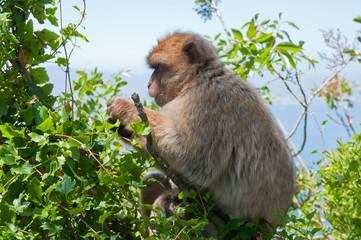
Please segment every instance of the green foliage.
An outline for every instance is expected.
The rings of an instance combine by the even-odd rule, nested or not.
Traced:
[[[231,35],[228,38],[228,42],[219,38],[221,35],[217,35],[214,40],[217,47],[217,51],[228,68],[239,74],[239,76],[245,79],[252,77],[256,71],[262,77],[264,69],[268,70],[271,74],[284,71],[297,70],[297,65],[302,59],[305,60],[312,66],[317,62],[304,55],[303,50],[303,40],[297,44],[292,41],[288,33],[282,29],[285,25],[297,29],[299,28],[293,23],[283,20],[283,14],[281,13],[278,20],[271,21],[269,20],[258,21],[259,15],[257,14],[251,21],[246,23],[239,29],[232,29]]]
[[[320,198],[324,203],[324,212],[325,220],[331,225],[326,228],[327,233],[340,239],[355,239],[361,237],[361,230],[359,227],[361,223],[361,171],[361,157],[360,134],[354,138],[355,141],[347,143],[343,145],[340,144],[336,151],[329,153],[327,157],[328,162],[326,166],[319,170],[318,173],[321,177],[321,181],[320,183],[322,187],[320,194]]]
[[[214,7],[212,5],[212,1],[210,0],[197,0],[195,1],[196,7],[193,9],[195,10],[197,14],[199,14],[204,21],[205,22],[211,20],[212,18],[213,13],[216,11]],[[214,2],[216,5],[222,0],[214,0]]]

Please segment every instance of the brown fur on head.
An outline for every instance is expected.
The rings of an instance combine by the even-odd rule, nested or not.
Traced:
[[[186,33],[177,32],[163,38],[158,41],[158,45],[151,50],[147,58],[147,62],[150,68],[154,68],[154,73],[149,81],[148,86],[150,96],[155,98],[156,103],[161,106],[162,106],[173,99],[182,92],[184,86],[195,77],[205,64],[214,61],[219,61],[212,46],[201,37],[192,33],[184,32]]]

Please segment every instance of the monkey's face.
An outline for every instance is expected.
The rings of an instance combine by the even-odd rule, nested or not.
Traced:
[[[176,47],[174,47],[174,41],[165,41],[163,39],[159,41],[157,46],[153,48],[149,55],[148,54],[147,60],[149,67],[153,69],[153,72],[148,83],[148,91],[150,96],[154,98],[156,103],[160,106],[164,105],[175,98],[180,91],[180,87],[185,79],[181,76],[184,76],[182,69],[187,69],[185,61],[181,51]],[[180,44],[179,40],[177,43]]]
[[[147,57],[147,62],[150,68],[155,69],[148,83],[148,88],[150,96],[155,98],[156,103],[161,107],[178,96],[184,89],[187,84],[192,81],[205,63],[213,60],[217,60],[217,56],[214,51],[211,45],[197,35],[186,33],[174,33],[158,41],[158,45],[153,48]]]
[[[148,91],[150,96],[154,98],[156,103],[160,106],[162,106],[166,104],[169,100],[167,100],[165,88],[162,84],[162,71],[164,71],[160,65],[161,64],[158,64],[152,67],[154,70],[149,80],[148,85]]]

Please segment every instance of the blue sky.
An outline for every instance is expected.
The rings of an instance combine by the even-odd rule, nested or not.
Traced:
[[[90,70],[97,66],[100,71],[116,72],[122,69],[129,69],[136,73],[146,71],[145,58],[150,48],[156,44],[156,39],[167,33],[178,29],[183,30],[190,30],[202,34],[213,36],[224,31],[217,17],[205,23],[193,9],[195,5],[194,1],[176,0],[142,0],[138,1],[112,0],[102,1],[88,0],[86,8],[86,20],[83,25],[86,28],[81,31],[89,38],[90,43],[79,42],[81,48],[76,50],[71,60],[72,66],[81,69]],[[260,19],[277,19],[279,12],[283,12],[286,20],[294,22],[302,30],[298,31],[291,28],[286,28],[295,41],[304,40],[306,52],[311,56],[318,59],[317,51],[325,51],[322,36],[320,29],[339,28],[350,40],[355,36],[356,30],[361,29],[361,25],[353,22],[353,17],[361,14],[361,0],[338,1],[334,0],[307,0],[303,1],[277,0],[272,1],[264,0],[243,1],[239,0],[224,0],[219,3],[219,8],[228,28],[239,28],[253,17],[256,13],[260,13]],[[82,6],[82,0],[63,1],[64,22],[75,22],[79,18],[75,10],[70,6],[75,5]]]

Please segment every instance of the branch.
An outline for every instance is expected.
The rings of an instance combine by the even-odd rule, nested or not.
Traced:
[[[181,191],[187,191],[191,189],[191,186],[184,181],[179,174],[175,173],[175,172],[168,169],[167,166],[167,161],[160,156],[156,152],[154,149],[152,140],[151,135],[147,135],[147,148],[149,152],[150,155],[155,159],[157,167],[167,175],[178,187]],[[142,123],[144,123],[148,122],[148,119],[146,114],[144,111],[142,103],[140,101],[139,96],[137,93],[133,93],[131,97],[132,98],[142,121]]]
[[[223,26],[224,30],[229,38],[230,36],[231,38],[231,35],[226,26],[220,13],[214,0],[211,0],[212,6],[212,7],[216,12],[217,16],[221,22]],[[230,41],[231,43],[233,42],[231,41]]]
[[[307,109],[310,104],[314,98],[331,80],[335,78],[335,77],[340,71],[346,67],[349,62],[349,61],[345,63],[333,73],[333,75],[324,81],[312,94],[308,100],[305,104],[306,108],[304,108],[304,109],[295,125],[293,129],[286,138],[287,139],[289,139],[296,131],[303,117],[307,112]]]
[[[27,80],[26,84],[29,85],[31,85],[33,81],[32,80],[31,76],[27,69],[17,60],[19,59],[13,60],[15,59],[11,59],[9,60],[13,67],[20,72],[21,75]]]
[[[296,155],[297,158],[299,163],[300,163],[301,167],[308,177],[309,175],[310,177],[310,173],[308,169],[302,159],[299,155]],[[284,135],[287,135],[287,132],[284,127],[281,121],[280,121],[277,117],[276,120],[281,130],[283,131]],[[291,139],[287,139],[287,140],[291,145],[291,147],[292,151],[297,152],[297,148],[293,141]]]

